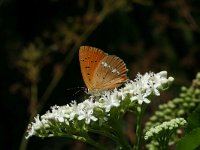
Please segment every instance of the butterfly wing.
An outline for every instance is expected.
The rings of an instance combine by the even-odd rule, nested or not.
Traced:
[[[94,85],[93,82],[94,72],[96,69],[98,65],[102,60],[104,58],[109,54],[105,53],[101,50],[97,48],[88,46],[81,46],[79,50],[79,58],[81,71],[83,78],[83,79],[89,91],[93,89],[94,88],[93,85]]]
[[[94,77],[92,78],[92,82],[94,86],[94,89],[99,91],[110,90],[118,87],[122,84],[127,81],[127,71],[128,71],[125,64],[122,59],[114,55],[106,55],[108,56],[104,57],[98,65],[94,73]]]

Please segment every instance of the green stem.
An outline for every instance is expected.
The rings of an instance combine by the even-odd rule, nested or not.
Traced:
[[[169,142],[169,138],[167,137],[162,137],[162,139],[161,137],[159,141],[158,139],[159,145],[159,149],[162,150],[167,150],[170,148],[168,146]]]
[[[110,133],[110,132],[103,129],[99,130],[91,129],[89,129],[90,132],[100,134],[98,135],[102,135],[112,140],[117,143],[118,141],[117,137]]]
[[[96,149],[103,150],[107,150],[109,149],[104,146],[102,145],[104,144],[101,144],[90,138],[86,140],[87,143],[93,145]]]
[[[169,140],[171,136],[174,132],[173,130],[169,131],[170,130],[166,130],[163,134],[162,132],[162,135],[159,135],[162,137],[158,138],[158,142],[161,143],[159,145],[159,149],[162,150],[168,150],[169,148]]]
[[[121,126],[122,118],[118,118],[120,119],[112,119],[114,120],[113,123],[113,128],[115,129],[114,133],[115,132],[117,139],[118,142],[116,143],[120,144],[122,150],[123,149],[128,149],[126,150],[130,149],[130,145],[129,144],[125,138],[124,134],[123,134]]]
[[[86,143],[87,143],[95,147],[95,149],[103,150],[107,150],[109,149],[104,146],[102,145],[104,144],[101,144],[92,139],[88,136],[84,137],[86,136],[80,136],[74,135],[68,136],[70,135],[60,135],[57,137],[65,137],[80,141]]]
[[[124,149],[126,150],[127,148],[127,150],[130,149],[130,146],[127,141],[124,137],[123,132],[122,134],[122,129],[120,128],[116,134],[117,134],[118,139],[118,143],[120,143],[121,147],[121,149],[125,150]]]
[[[146,105],[142,105],[142,106],[138,108],[137,113],[137,117],[136,132],[136,145],[134,147],[135,150],[141,150],[143,136],[142,131],[142,119],[144,112],[146,109]]]
[[[137,120],[136,133],[136,150],[140,150],[141,144],[141,120],[142,116],[141,113],[138,113]]]

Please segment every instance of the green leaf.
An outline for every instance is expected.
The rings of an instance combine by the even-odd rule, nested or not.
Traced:
[[[187,120],[188,124],[187,128],[187,132],[189,132],[196,128],[199,128],[200,126],[200,105],[198,105],[198,106],[189,116]]]
[[[193,150],[200,146],[200,128],[197,128],[193,130],[179,141],[177,145],[177,150]]]

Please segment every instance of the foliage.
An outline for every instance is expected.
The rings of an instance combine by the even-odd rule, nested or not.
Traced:
[[[191,87],[188,88],[184,87],[183,86],[179,97],[169,101],[168,103],[159,105],[159,109],[151,116],[149,120],[146,124],[146,131],[150,129],[149,128],[155,127],[165,121],[171,120],[171,119],[179,117],[183,117],[187,118],[194,108],[196,108],[200,101],[200,75],[199,72],[196,76],[196,79],[194,79],[192,84]],[[188,121],[188,131],[190,128],[190,130],[198,124],[199,117],[198,119],[197,116],[200,116],[197,113],[199,109],[197,107],[197,110],[191,114],[187,121]],[[146,146],[150,149],[156,149],[157,146],[159,146],[157,142],[153,140]],[[175,136],[173,137],[171,137],[171,144],[173,144],[177,141],[177,137]],[[183,134],[181,131],[179,134]],[[177,134],[178,136],[178,131]]]

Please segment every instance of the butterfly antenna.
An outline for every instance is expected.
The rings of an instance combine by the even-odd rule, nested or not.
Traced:
[[[86,88],[84,87],[78,87],[74,88],[70,88],[73,89],[80,89],[74,93],[73,96],[74,97],[79,93],[82,91],[84,91],[85,93]]]
[[[84,87],[81,87],[80,89],[73,94],[73,96],[75,96],[79,93],[84,90]]]

